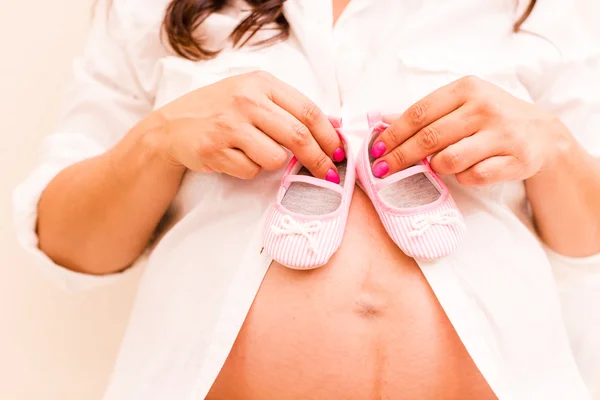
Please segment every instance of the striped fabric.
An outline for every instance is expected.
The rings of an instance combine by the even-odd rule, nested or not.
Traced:
[[[339,247],[342,241],[356,179],[356,172],[352,152],[340,129],[336,129],[345,146],[346,160],[347,166],[342,193],[340,207],[333,212],[325,215],[300,215],[292,212],[284,207],[281,202],[287,190],[285,183],[287,176],[299,169],[294,158],[286,170],[275,203],[266,220],[264,232],[264,251],[277,262],[292,269],[312,269],[326,264]],[[314,185],[323,186],[323,181],[311,177],[303,179],[309,179]]]
[[[456,211],[456,206],[452,198],[448,196],[445,202],[433,211],[408,215],[401,215],[384,212],[379,213],[382,222],[387,232],[393,240],[408,256],[419,259],[434,259],[446,256],[452,254],[458,246],[464,234],[464,222],[453,223],[448,225],[444,225],[432,224],[421,236],[409,235],[415,230],[414,226],[420,222],[424,216],[431,216],[442,215],[447,210]]]
[[[343,237],[347,216],[347,209],[344,214],[320,224],[320,229],[315,233],[309,233],[314,241],[316,247],[311,250],[311,243],[307,237],[299,233],[279,234],[277,229],[283,225],[282,221],[287,215],[274,206],[266,222],[264,241],[264,249],[269,256],[282,265],[295,269],[312,269],[326,264],[331,257],[339,247]],[[297,217],[293,220],[299,224],[311,224],[311,220],[300,221]]]
[[[454,252],[463,238],[465,229],[463,218],[447,188],[432,170],[430,173],[442,189],[442,198],[444,198],[437,207],[417,207],[413,209],[396,209],[384,203],[375,186],[375,178],[372,174],[369,157],[369,150],[368,146],[371,140],[367,140],[360,152],[357,161],[357,172],[361,186],[373,203],[388,234],[392,239],[408,256],[419,259],[434,259],[446,256]]]

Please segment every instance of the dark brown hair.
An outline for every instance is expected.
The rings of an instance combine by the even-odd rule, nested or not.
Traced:
[[[167,9],[163,25],[168,41],[174,51],[182,57],[193,60],[209,59],[217,55],[218,51],[206,49],[203,45],[202,40],[197,35],[197,28],[212,14],[221,10],[228,4],[228,0],[172,0]],[[285,0],[246,0],[251,9],[250,15],[242,21],[231,34],[230,38],[234,45],[240,47],[247,43],[264,25],[275,23],[276,31],[268,40],[264,40],[258,43],[260,45],[286,38],[289,34],[289,25],[283,14],[282,10]]]
[[[204,48],[202,39],[197,36],[197,28],[213,13],[220,11],[228,4],[228,0],[172,0],[167,9],[163,24],[164,32],[171,47],[178,55],[191,60],[200,60],[213,58],[219,51],[209,49]],[[239,24],[231,34],[230,39],[234,46],[242,47],[264,26],[268,24],[273,24],[277,27],[274,35],[269,38],[258,43],[263,44],[287,38],[289,34],[289,25],[281,11],[286,0],[246,0],[251,8],[250,15]],[[516,33],[531,14],[538,0],[531,0],[523,15],[515,23],[513,28]]]
[[[536,4],[537,0],[530,0],[530,3],[529,3],[527,8],[523,14],[515,23],[513,27],[513,32],[518,32],[523,24],[531,14]]]

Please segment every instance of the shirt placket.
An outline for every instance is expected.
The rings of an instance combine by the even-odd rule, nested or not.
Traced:
[[[320,91],[320,106],[329,114],[338,115],[341,108],[336,73],[335,58],[332,29],[331,3],[323,0],[289,0],[284,5],[284,14],[290,25],[291,34],[298,42],[302,50],[310,63],[318,83]]]

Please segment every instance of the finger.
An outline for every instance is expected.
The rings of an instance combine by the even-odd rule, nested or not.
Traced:
[[[342,126],[342,117],[328,116],[328,119],[333,128],[341,128]]]
[[[270,93],[270,99],[280,107],[292,115],[306,127],[310,132],[323,151],[333,160],[337,162],[342,161],[345,155],[340,138],[328,118],[317,105],[304,95],[294,88],[282,82],[278,82],[272,85]]]
[[[285,166],[288,158],[288,154],[285,149],[271,138],[254,126],[248,125],[241,134],[237,135],[232,141],[233,146],[241,150],[254,162],[266,170],[272,171],[277,170]]]
[[[400,118],[402,114],[398,114],[386,114],[382,115],[382,122],[384,122],[386,124],[390,125]]]
[[[384,162],[388,167],[388,175],[398,172],[411,166],[423,159],[476,132],[478,127],[478,119],[475,113],[470,111],[467,107],[463,107],[435,121],[422,129],[382,157],[376,160],[375,165]]]
[[[487,131],[480,131],[453,144],[432,157],[430,162],[433,170],[438,173],[444,175],[457,174],[462,172],[484,160],[501,154],[505,146],[500,137],[493,132]]]
[[[456,175],[458,182],[467,186],[487,186],[506,181],[515,180],[519,179],[521,168],[520,164],[516,158],[512,156],[496,156],[484,160],[478,163],[464,171]]]
[[[256,127],[278,143],[286,147],[296,156],[300,163],[308,169],[312,175],[319,178],[328,180],[335,183],[339,183],[340,179],[335,166],[332,160],[321,148],[307,127],[292,115],[275,104],[271,103],[261,107],[257,108],[251,118]]]
[[[461,107],[466,101],[466,96],[462,95],[460,91],[456,90],[456,81],[436,90],[419,101],[410,107],[396,119],[392,121],[390,126],[378,137],[373,146],[377,151],[371,154],[375,157],[380,157],[384,155],[401,144],[416,133],[437,120]],[[384,122],[392,120],[388,115],[384,120]]]
[[[261,170],[260,166],[253,161],[240,150],[227,148],[222,150],[213,157],[208,164],[214,171],[226,174],[241,179],[253,179]]]

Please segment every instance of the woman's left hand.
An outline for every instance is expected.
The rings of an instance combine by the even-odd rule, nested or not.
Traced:
[[[384,116],[384,122],[392,124],[378,137],[370,152],[376,159],[373,168],[375,176],[385,177],[411,166],[432,154],[431,166],[439,174],[455,174],[461,184],[473,186],[483,186],[510,180],[525,180],[535,175],[551,162],[556,153],[574,140],[565,125],[551,113],[511,95],[497,86],[473,76],[467,76],[435,91],[411,107],[399,117]]]

